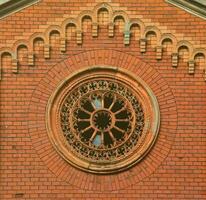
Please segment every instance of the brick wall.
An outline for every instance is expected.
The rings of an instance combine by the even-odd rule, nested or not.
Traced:
[[[166,3],[162,0],[129,1],[109,1],[108,4],[103,4],[99,1],[65,1],[45,0],[0,20],[0,47],[2,75],[0,85],[0,100],[1,104],[0,123],[0,199],[117,199],[205,199],[206,149],[206,100],[205,63],[206,22],[199,18]],[[48,138],[45,125],[45,112],[48,100],[59,83],[76,70],[95,65],[104,65],[120,67],[131,72],[146,82],[156,95],[160,107],[161,123],[158,139],[154,146],[146,157],[139,163],[127,171],[110,175],[96,175],[83,172],[69,165],[57,154]],[[124,31],[130,31],[129,37]]]

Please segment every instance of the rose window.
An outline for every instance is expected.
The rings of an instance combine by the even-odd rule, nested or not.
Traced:
[[[135,164],[148,152],[156,137],[159,124],[159,118],[158,105],[150,90],[144,86],[142,82],[137,80],[123,72],[118,72],[118,77],[114,68],[95,68],[92,70],[86,70],[70,77],[59,86],[50,100],[48,108],[48,129],[49,135],[56,149],[64,159],[74,166],[83,170],[98,173],[110,173],[123,170]]]

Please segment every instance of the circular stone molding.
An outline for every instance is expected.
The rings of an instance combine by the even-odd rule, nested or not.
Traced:
[[[61,156],[69,163],[79,169],[90,172],[104,174],[118,172],[126,169],[132,166],[141,160],[146,155],[153,145],[157,137],[159,129],[160,117],[158,102],[150,88],[139,78],[134,76],[125,70],[113,67],[98,66],[84,69],[64,79],[54,92],[50,98],[47,107],[47,114],[46,118],[48,135],[54,147]]]

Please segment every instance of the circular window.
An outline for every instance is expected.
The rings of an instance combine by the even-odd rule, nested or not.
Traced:
[[[51,97],[48,104],[47,111],[47,127],[49,136],[53,144],[56,149],[64,159],[74,166],[84,170],[96,173],[111,173],[127,169],[142,159],[153,145],[158,133],[159,125],[159,110],[157,101],[152,92],[143,81],[120,69],[109,67],[93,67],[76,73],[64,80],[59,86]]]

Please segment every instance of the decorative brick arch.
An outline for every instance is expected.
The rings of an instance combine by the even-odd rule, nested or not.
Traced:
[[[141,53],[143,54],[147,52],[147,44],[148,42],[146,37],[147,33],[154,33],[157,39],[156,50],[156,60],[162,60],[162,56],[163,50],[162,41],[168,38],[172,40],[171,65],[174,68],[178,67],[179,61],[179,56],[178,48],[182,46],[186,46],[189,50],[189,57],[186,62],[188,67],[188,74],[195,74],[195,62],[193,54],[198,51],[199,47],[196,48],[192,43],[193,42],[183,40],[176,35],[169,34],[173,31],[169,30],[161,30],[158,26],[151,24],[153,25],[146,26],[144,22],[137,18],[132,18],[124,11],[119,11],[112,8],[109,4],[105,3],[100,3],[95,6],[93,10],[86,11],[82,11],[75,19],[73,18],[62,19],[61,24],[51,25],[42,33],[35,33],[30,36],[27,40],[17,40],[13,45],[13,47],[7,47],[0,49],[0,58],[5,52],[5,48],[11,48],[13,52],[12,53],[12,69],[13,73],[18,73],[19,67],[20,66],[19,59],[17,55],[17,47],[23,43],[28,50],[27,59],[29,66],[34,66],[35,58],[34,50],[32,45],[33,41],[41,35],[44,40],[44,59],[51,59],[51,45],[49,41],[50,33],[57,30],[60,35],[60,50],[59,54],[67,53],[66,45],[68,41],[65,33],[67,25],[71,23],[75,25],[76,29],[76,44],[81,46],[83,42],[82,18],[85,16],[89,16],[92,21],[92,37],[94,38],[98,37],[99,33],[99,26],[97,19],[97,14],[98,10],[103,9],[107,9],[109,16],[109,22],[107,26],[108,33],[108,37],[115,37],[114,30],[115,29],[114,20],[117,16],[123,18],[125,24],[122,41],[125,47],[130,45],[131,34],[131,30],[132,24],[136,24],[140,26],[140,33],[141,37],[138,45]],[[206,56],[205,53],[206,49],[201,47],[201,51],[205,59]],[[206,81],[206,68],[205,68],[203,76]]]
[[[127,187],[138,182],[151,175],[164,161],[168,155],[174,140],[177,127],[177,111],[175,101],[175,99],[171,90],[162,76],[148,64],[137,58],[128,54],[112,50],[93,50],[75,55],[56,64],[48,71],[40,81],[33,94],[30,103],[28,116],[29,126],[29,131],[33,146],[41,159],[55,177],[57,177],[61,180],[80,188],[88,190],[99,190],[104,191],[115,190]],[[111,176],[88,174],[73,167],[64,160],[57,152],[51,143],[49,139],[46,127],[46,119],[47,121],[45,110],[47,106],[49,98],[58,86],[63,80],[74,72],[92,66],[104,65],[119,68],[126,70],[140,78],[150,87],[157,99],[159,104],[161,116],[161,123],[158,138],[154,146],[143,160],[131,168],[123,172],[115,174]],[[122,60],[114,59],[121,56]]]

